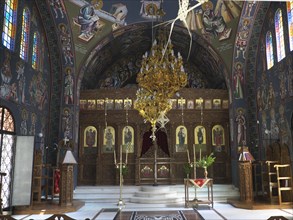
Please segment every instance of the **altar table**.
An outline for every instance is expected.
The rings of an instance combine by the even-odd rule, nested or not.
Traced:
[[[190,206],[188,205],[193,205],[197,206],[200,204],[207,204],[212,206],[213,208],[213,179],[208,178],[206,179],[184,179],[185,191],[185,207],[187,208]],[[197,198],[196,191],[199,188],[204,188],[202,187],[207,187],[207,199],[205,200],[200,200]],[[189,188],[192,187],[193,187],[195,191],[194,198],[193,200],[190,200],[189,195]]]

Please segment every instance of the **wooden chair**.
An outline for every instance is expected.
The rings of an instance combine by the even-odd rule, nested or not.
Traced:
[[[282,205],[289,205],[293,204],[292,197],[293,188],[292,183],[292,173],[290,164],[277,164],[273,166],[276,168],[277,182],[278,188],[278,192],[279,204]]]
[[[262,165],[262,180],[263,182],[262,187],[262,191],[270,202],[277,202],[278,198],[278,193],[277,174],[274,165],[279,164],[279,161],[265,161],[265,164]]]

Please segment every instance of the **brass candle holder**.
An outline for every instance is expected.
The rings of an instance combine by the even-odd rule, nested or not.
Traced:
[[[128,153],[128,148],[126,148],[126,153],[125,162],[123,162],[122,153],[122,145],[120,145],[120,158],[118,163],[116,159],[116,153],[114,148],[114,164],[117,169],[119,169],[119,176],[120,188],[120,192],[119,199],[117,205],[118,206],[121,208],[124,206],[125,206],[125,202],[124,202],[122,197],[123,183],[123,168],[125,168],[127,167]]]

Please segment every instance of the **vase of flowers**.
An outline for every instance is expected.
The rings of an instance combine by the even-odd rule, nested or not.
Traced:
[[[216,158],[213,155],[213,153],[209,154],[211,155],[205,156],[198,161],[197,162],[197,166],[200,167],[204,168],[204,175],[207,180],[207,177],[208,173],[207,168],[213,164]]]

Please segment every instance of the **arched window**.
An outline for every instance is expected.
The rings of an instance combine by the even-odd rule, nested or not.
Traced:
[[[289,41],[290,51],[292,51],[293,49],[293,1],[289,1],[291,2],[287,2],[287,11],[288,21],[288,25]]]
[[[3,24],[2,41],[3,45],[10,50],[14,51],[15,41],[16,32],[17,16],[17,5],[18,1],[16,0],[7,0],[5,1],[4,10],[4,19]]]
[[[32,60],[32,66],[34,69],[38,69],[39,67],[39,53],[40,41],[40,37],[38,32],[34,32],[33,39],[33,43]]]
[[[30,23],[30,12],[28,8],[24,8],[22,18],[22,31],[21,35],[20,52],[20,56],[23,60],[28,61],[28,57],[29,43]]]
[[[277,55],[277,59],[278,61],[282,60],[285,56],[285,51],[284,38],[283,21],[282,13],[281,9],[278,9],[275,14],[275,29],[276,37]]]
[[[266,37],[266,51],[267,65],[267,69],[270,69],[274,64],[274,58],[273,49],[272,38],[272,34],[269,30],[269,32],[267,32]]]
[[[13,158],[13,154],[14,138],[14,134],[15,129],[14,120],[9,110],[5,108],[0,106],[0,140],[1,156],[0,154],[1,160],[1,172],[6,173],[6,175],[2,180],[2,192],[1,192],[3,207],[8,207],[10,206],[11,190],[12,179]]]

